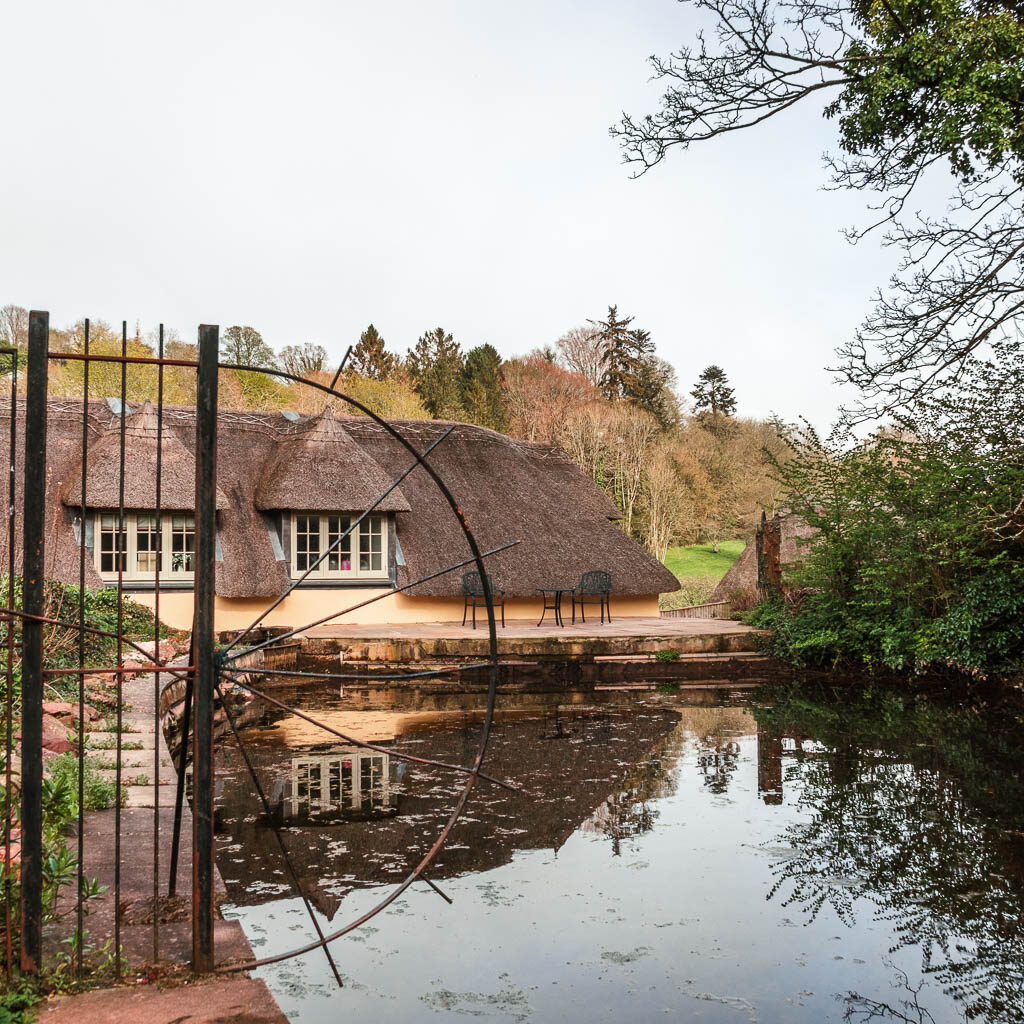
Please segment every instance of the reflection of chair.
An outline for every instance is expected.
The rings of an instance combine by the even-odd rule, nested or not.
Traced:
[[[579,585],[573,592],[573,621],[575,617],[575,610],[577,602],[580,607],[581,620],[585,622],[584,603],[599,603],[601,607],[601,621],[603,625],[606,609],[609,624],[611,623],[610,606],[610,595],[612,579],[611,573],[603,570],[596,570],[583,573]]]
[[[468,610],[472,606],[472,627],[476,628],[476,606],[486,607],[486,601],[480,572],[466,572],[462,578],[462,585],[464,600],[464,613],[461,625],[465,625]],[[501,626],[505,626],[504,600],[505,596],[505,590],[496,590],[489,574],[487,580],[491,592],[493,605],[501,608]]]

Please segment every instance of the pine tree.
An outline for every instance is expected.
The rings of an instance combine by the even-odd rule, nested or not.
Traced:
[[[735,413],[736,405],[733,388],[729,386],[728,379],[723,369],[715,364],[707,367],[699,377],[697,385],[691,392],[697,412],[710,412],[713,417],[729,417]]]
[[[380,381],[388,379],[395,370],[396,360],[394,355],[386,351],[385,342],[372,323],[362,333],[349,359],[348,368],[361,375]]]
[[[630,399],[640,408],[652,414],[657,420],[662,430],[670,430],[677,426],[679,416],[678,401],[674,389],[676,384],[675,371],[669,363],[653,354],[648,354],[638,362],[630,387]]]
[[[462,405],[470,421],[500,431],[506,430],[508,422],[508,414],[502,390],[500,375],[501,357],[493,346],[486,344],[468,351],[460,378],[460,395]]]
[[[464,363],[460,347],[451,334],[445,332],[441,326],[420,336],[415,347],[407,353],[406,365],[413,380],[415,389],[433,418],[460,419],[464,413],[460,400],[460,378]]]
[[[633,353],[636,340],[628,329],[634,317],[619,318],[616,305],[609,306],[606,320],[589,321],[599,332],[602,344],[602,374],[599,386],[607,399],[612,400],[625,398],[629,378],[634,368]]]

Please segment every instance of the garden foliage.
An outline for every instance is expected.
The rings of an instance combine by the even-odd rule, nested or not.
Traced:
[[[791,510],[818,531],[791,574],[795,592],[760,607],[752,621],[776,630],[775,650],[797,661],[812,664],[851,662],[902,673],[946,670],[978,676],[1020,677],[1024,666],[1024,378],[1019,343],[997,345],[990,359],[975,361],[956,391],[917,403],[897,425],[855,445],[841,433],[823,439],[807,426],[792,435],[795,456],[779,469]]]

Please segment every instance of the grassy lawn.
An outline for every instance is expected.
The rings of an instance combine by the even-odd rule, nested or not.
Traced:
[[[714,577],[717,581],[722,578],[743,550],[746,542],[742,540],[726,540],[719,543],[719,553],[713,553],[711,544],[694,545],[669,549],[665,563],[667,568],[680,578],[693,577]]]
[[[661,602],[663,608],[679,607],[687,605],[706,603],[715,587],[744,549],[746,541],[740,539],[721,541],[718,553],[713,553],[711,544],[705,544],[671,548],[668,552],[665,563],[667,568],[679,578],[682,589],[672,594],[663,595]]]

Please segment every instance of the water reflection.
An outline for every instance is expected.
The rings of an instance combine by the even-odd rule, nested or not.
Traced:
[[[344,820],[365,820],[397,813],[397,795],[394,791],[392,773],[397,766],[389,755],[356,747],[344,747],[325,753],[292,757],[287,775],[278,776],[278,785],[272,790],[268,801],[279,820],[291,823],[312,823],[317,825]]]
[[[544,935],[560,937],[545,955],[557,967],[551,986],[575,978],[571,1004],[559,1003],[553,993],[516,997],[540,1016],[589,1013],[593,1019],[652,1018],[671,1005],[678,1013],[713,1020],[755,1019],[818,1022],[876,1007],[879,1018],[914,1001],[936,1020],[1024,1020],[1024,843],[1024,795],[1015,735],[932,722],[926,736],[913,716],[881,737],[845,712],[828,717],[802,704],[755,710],[721,694],[694,694],[507,710],[498,715],[488,753],[488,772],[516,780],[525,790],[515,794],[482,784],[430,874],[457,895],[458,920],[493,956],[476,965],[462,953],[458,977],[476,992],[521,961],[535,987],[548,968],[520,951],[518,936],[531,936],[557,904]],[[434,839],[462,782],[449,772],[398,759],[395,752],[467,764],[475,753],[481,719],[471,707],[365,711],[340,711],[327,695],[307,690],[286,695],[343,730],[388,748],[390,755],[327,743],[306,724],[269,708],[257,709],[247,734],[273,809],[269,821],[258,812],[250,781],[228,743],[219,766],[219,863],[232,902],[251,924],[284,912],[289,893],[271,827],[280,825],[307,893],[326,918],[359,911],[362,891],[401,880]],[[418,1020],[417,1007],[450,1005],[429,987],[450,974],[431,903],[388,923],[387,943],[361,963],[404,1008],[392,1018]],[[422,981],[410,964],[386,986],[390,959],[404,950],[422,962]],[[609,963],[628,965],[629,982],[611,997],[603,984]],[[308,992],[294,1005],[317,1021],[316,1001]],[[372,1013],[372,994],[347,996]]]

